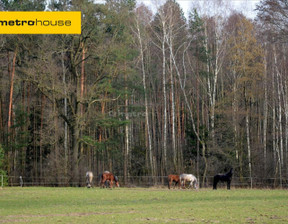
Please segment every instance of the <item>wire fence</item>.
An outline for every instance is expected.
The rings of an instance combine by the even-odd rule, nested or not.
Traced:
[[[85,176],[81,178],[80,177],[78,181],[74,181],[66,177],[61,178],[45,177],[39,178],[41,177],[35,178],[20,176],[12,176],[0,175],[0,187],[9,186],[14,187],[19,186],[23,187],[34,186],[57,187],[86,187],[86,180]],[[233,177],[231,184],[231,187],[238,188],[288,188],[288,180],[284,179],[280,180],[279,178],[265,178]],[[118,176],[120,185],[122,187],[156,187],[163,188],[168,186],[168,180],[167,176],[129,176],[124,180],[124,176]],[[213,182],[213,176],[208,176],[203,183],[203,177],[200,177],[199,186],[201,188],[212,188]],[[99,177],[94,177],[92,183],[92,187],[100,187],[100,181]],[[226,183],[219,182],[218,185],[219,188],[226,188]]]

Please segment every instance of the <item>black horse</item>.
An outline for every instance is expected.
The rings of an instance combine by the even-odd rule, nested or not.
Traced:
[[[223,175],[219,174],[214,176],[213,185],[213,189],[215,190],[217,189],[217,185],[219,181],[223,182],[227,182],[227,189],[230,190],[230,186],[232,178],[233,172],[233,168],[231,168],[229,172],[225,174],[221,174]]]

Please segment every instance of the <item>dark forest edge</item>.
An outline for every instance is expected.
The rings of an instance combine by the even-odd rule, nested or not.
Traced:
[[[288,15],[288,8],[285,0],[262,0],[257,7],[257,16],[254,21],[235,11],[223,14],[222,1],[213,4],[215,15],[200,14],[197,9],[192,9],[187,19],[177,2],[169,0],[159,7],[154,15],[145,5],[137,5],[134,0],[107,0],[105,4],[85,0],[61,1],[51,0],[48,6],[44,0],[34,1],[0,0],[1,11],[42,11],[46,9],[54,11],[82,11],[82,35],[0,35],[0,176],[29,177],[32,183],[48,178],[55,184],[65,178],[69,185],[79,186],[86,171],[91,170],[96,174],[109,170],[121,177],[124,185],[128,186],[131,176],[152,176],[152,183],[157,184],[159,178],[170,174],[191,173],[198,177],[200,185],[204,186],[210,176],[228,171],[232,166],[240,183],[246,183],[247,179],[274,180],[277,186],[285,187],[288,177],[288,77],[287,41],[288,33],[285,19]]]

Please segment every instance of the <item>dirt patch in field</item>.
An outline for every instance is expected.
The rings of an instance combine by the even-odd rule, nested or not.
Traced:
[[[220,223],[219,221],[207,220],[203,219],[199,220],[193,218],[189,219],[174,218],[170,218],[164,219],[166,218],[161,219],[149,217],[145,218],[140,218],[136,220],[143,222],[155,222],[164,223],[169,222],[180,223],[211,223]]]

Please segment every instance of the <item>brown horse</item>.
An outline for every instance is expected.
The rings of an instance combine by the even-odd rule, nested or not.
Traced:
[[[174,189],[178,183],[178,185],[179,189],[181,185],[180,184],[180,180],[179,175],[168,175],[168,188],[169,190],[172,184],[172,182],[175,182]]]
[[[110,183],[109,187],[112,188],[113,186],[114,181],[115,181],[115,185],[118,187],[120,187],[118,179],[118,177],[113,175],[112,173],[103,173],[101,176],[101,178],[100,187],[104,188],[104,185],[106,181],[109,181]]]
[[[101,186],[102,174],[105,173],[110,173],[110,171],[104,171],[103,173],[99,174],[98,178],[99,176],[98,180],[99,178],[99,186]],[[110,184],[109,180],[106,180],[104,184],[106,188],[110,185]]]

